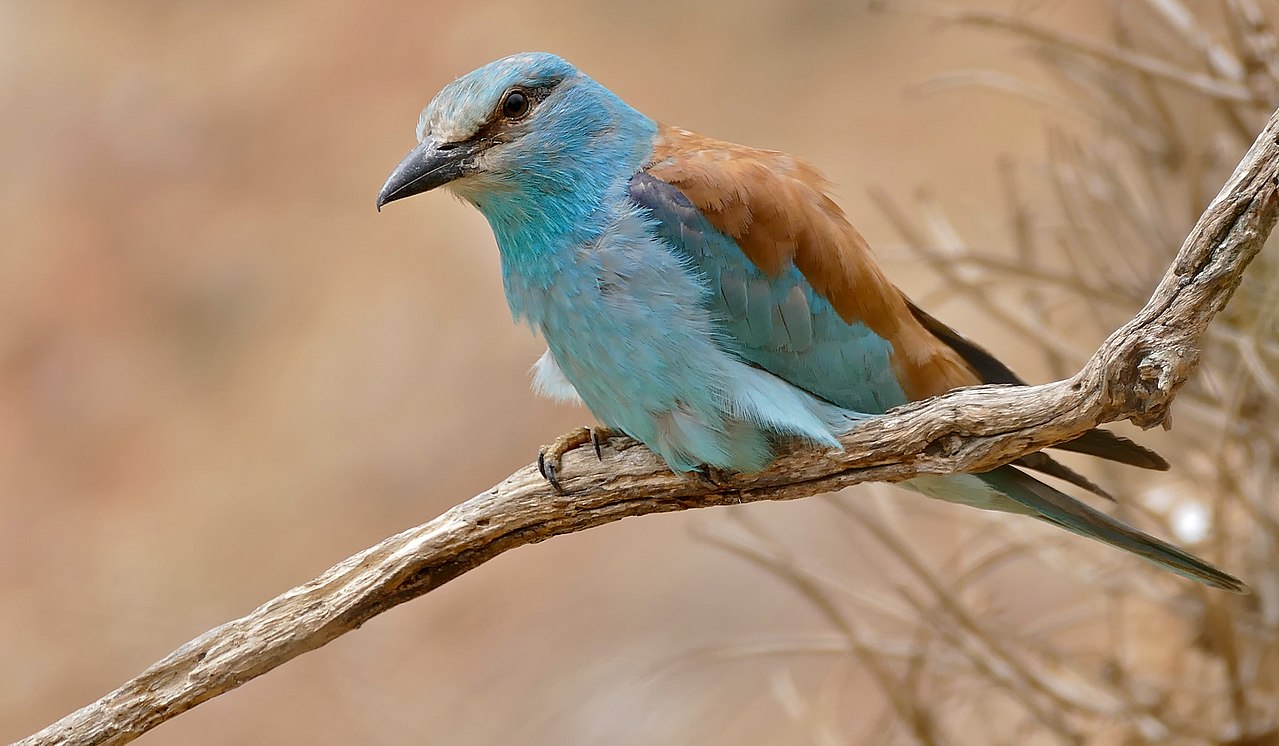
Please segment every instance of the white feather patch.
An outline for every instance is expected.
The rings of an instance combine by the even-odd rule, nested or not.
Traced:
[[[582,404],[582,400],[574,387],[567,379],[548,349],[532,366],[533,378],[532,386],[536,394],[562,402]]]

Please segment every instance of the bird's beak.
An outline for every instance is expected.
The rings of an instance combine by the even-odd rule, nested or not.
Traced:
[[[438,143],[428,138],[413,149],[392,171],[379,193],[376,204],[378,211],[387,203],[435,189],[474,171],[478,147],[473,143]]]

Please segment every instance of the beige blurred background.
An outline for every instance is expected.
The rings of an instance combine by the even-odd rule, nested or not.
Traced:
[[[553,2],[73,2],[0,1],[0,503],[0,742],[22,737],[103,694],[177,646],[398,530],[423,522],[530,461],[539,445],[590,415],[533,397],[527,381],[541,344],[508,319],[493,240],[481,216],[445,195],[426,195],[376,214],[373,199],[387,172],[411,146],[418,111],[444,83],[491,59],[524,49],[559,52],[654,118],[736,141],[791,151],[819,163],[896,280],[925,298],[936,280],[908,259],[899,238],[864,196],[873,184],[902,199],[927,184],[964,229],[997,243],[1007,236],[996,187],[998,157],[1034,158],[1042,151],[1047,112],[1023,101],[976,89],[912,96],[911,87],[944,72],[981,66],[1034,74],[1016,42],[912,15],[830,0],[745,0],[717,4]],[[785,708],[784,682],[825,694],[852,742],[873,741],[882,705],[853,663],[826,659],[673,662],[708,644],[825,632],[824,622],[785,585],[695,538],[693,530],[731,520],[725,511],[646,517],[520,549],[152,732],[142,744],[313,743],[803,743],[809,736]],[[739,509],[797,550],[823,557],[855,585],[871,568],[832,524],[829,506],[809,501]],[[951,303],[935,310],[1035,377],[1044,373],[1007,335],[987,334],[980,314]],[[922,542],[969,514],[886,489],[918,522]],[[1037,3],[1037,17],[1084,30],[1094,21],[1092,3]],[[1007,10],[1014,2],[968,3]]]

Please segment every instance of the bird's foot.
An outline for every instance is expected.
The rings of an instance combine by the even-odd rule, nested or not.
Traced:
[[[707,464],[702,464],[701,466],[687,473],[692,478],[711,488],[718,490],[724,488],[734,475],[734,472]]]
[[[539,471],[558,495],[564,493],[558,477],[562,474],[562,457],[567,453],[589,443],[591,444],[598,459],[602,460],[602,443],[614,437],[624,437],[624,433],[605,427],[598,428],[580,427],[561,435],[550,444],[540,449],[537,461]]]

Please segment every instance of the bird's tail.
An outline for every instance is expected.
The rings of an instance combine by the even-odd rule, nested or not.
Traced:
[[[1170,544],[1135,529],[1090,507],[1010,466],[1004,466],[989,472],[973,475],[991,487],[1027,509],[1033,515],[1074,533],[1101,541],[1139,556],[1179,575],[1212,587],[1239,593],[1249,593],[1243,582],[1200,559]]]

